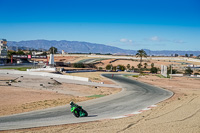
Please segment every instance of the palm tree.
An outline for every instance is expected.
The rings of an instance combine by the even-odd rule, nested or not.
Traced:
[[[142,64],[140,63],[137,65],[139,69],[141,68]]]
[[[56,54],[57,50],[57,48],[53,47],[49,48],[50,55],[51,54]]]
[[[148,64],[146,63],[144,63],[144,68],[147,68]]]
[[[134,66],[133,67],[132,65],[131,70],[134,70]]]
[[[147,56],[146,52],[142,49],[140,50],[138,50],[136,56],[136,57],[140,57],[140,65],[142,62],[142,57],[147,57]]]
[[[127,68],[129,71],[130,67],[130,64],[127,64]]]
[[[152,63],[151,66],[152,69],[154,67],[154,63]]]

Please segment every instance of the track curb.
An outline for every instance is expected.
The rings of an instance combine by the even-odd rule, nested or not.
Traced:
[[[109,119],[118,119],[122,118],[129,117],[139,114],[141,114],[141,113],[152,109],[158,106],[156,105],[152,105],[148,107],[135,112],[128,114],[120,116],[112,117]],[[107,118],[106,120],[108,120]]]

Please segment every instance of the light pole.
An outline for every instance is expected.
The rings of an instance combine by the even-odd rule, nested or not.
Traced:
[[[172,79],[172,68],[173,64],[170,65],[171,69],[171,74],[170,79]]]

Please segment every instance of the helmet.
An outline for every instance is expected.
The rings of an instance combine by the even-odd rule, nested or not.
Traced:
[[[73,105],[74,104],[73,101],[70,101],[70,105]]]

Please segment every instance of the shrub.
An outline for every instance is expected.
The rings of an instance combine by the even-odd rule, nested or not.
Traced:
[[[140,76],[138,75],[134,75],[131,77],[135,77],[138,78]]]
[[[123,71],[127,68],[123,65],[118,65],[117,68],[122,71]]]
[[[158,68],[154,67],[153,66],[150,70],[151,73],[157,73],[158,72]]]
[[[102,70],[104,68],[100,67],[99,66],[99,70]]]
[[[133,67],[132,65],[131,70],[134,70],[134,66]]]
[[[185,74],[189,74],[189,75],[193,73],[193,69],[192,71],[190,67],[187,67],[187,69],[185,69]]]
[[[77,68],[84,68],[84,64],[82,63],[74,63],[74,67]]]
[[[117,67],[115,66],[113,66],[113,71],[116,71],[117,69]]]
[[[177,70],[176,69],[172,69],[172,74],[176,74],[177,72]],[[171,74],[171,68],[167,70],[167,74]]]
[[[109,64],[106,66],[106,70],[111,70],[112,66],[113,65]]]

